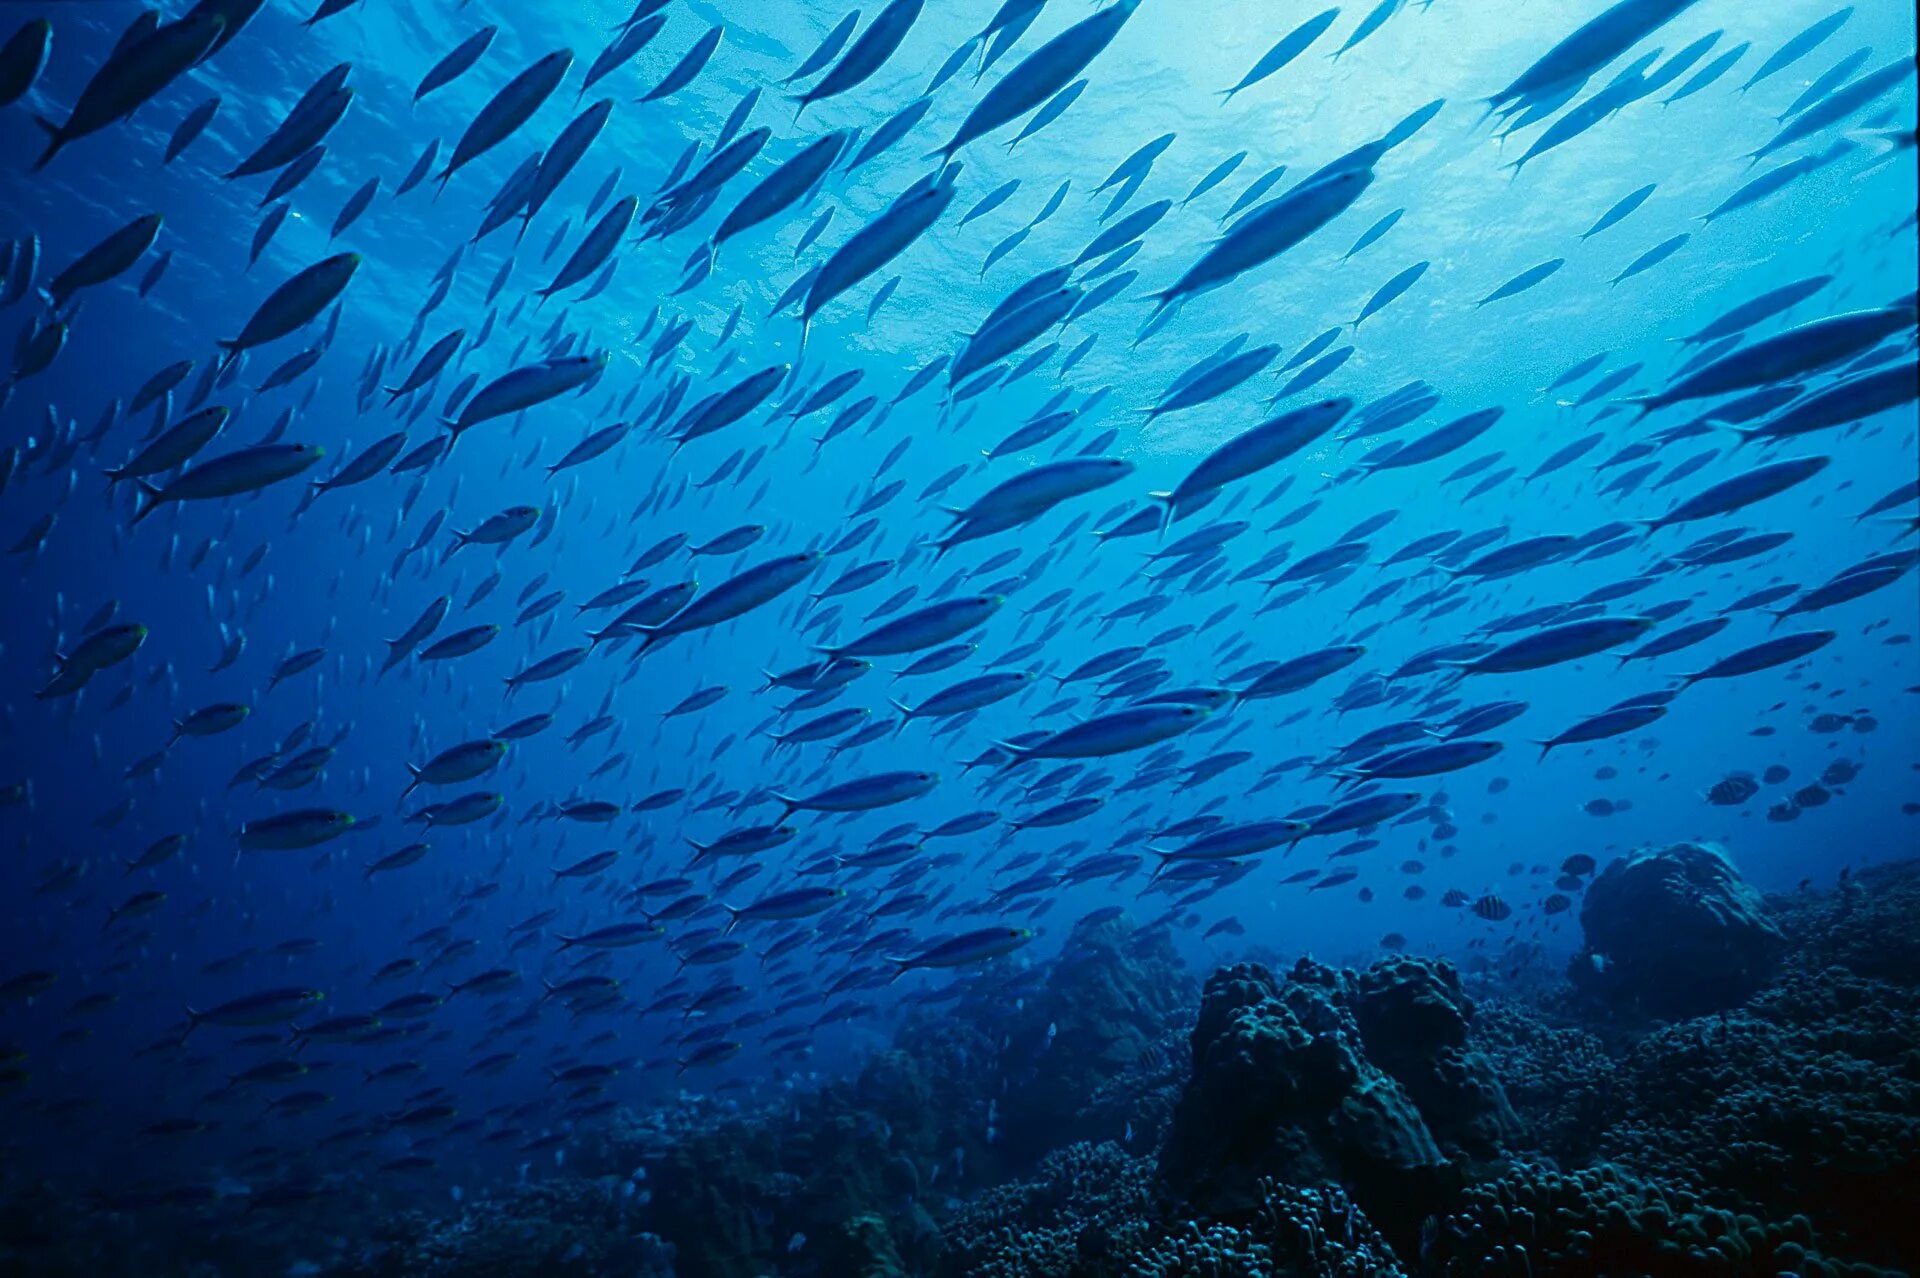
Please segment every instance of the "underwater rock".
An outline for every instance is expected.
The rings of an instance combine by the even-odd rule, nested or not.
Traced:
[[[1518,1120],[1487,1057],[1469,1047],[1469,1033],[1477,1011],[1450,962],[1392,956],[1377,963],[1352,980],[1351,1006],[1369,1056],[1405,1087],[1441,1146],[1453,1157],[1489,1158],[1517,1133]]]
[[[1000,1105],[1005,1157],[1016,1166],[1030,1166],[1048,1150],[1078,1140],[1121,1138],[1131,1115],[1088,1113],[1087,1103],[1105,1081],[1136,1065],[1174,1025],[1188,1017],[1197,990],[1164,929],[1135,929],[1121,918],[1078,922],[1064,945],[1062,959],[1046,968],[1045,983],[1022,999],[1016,1010],[996,1009],[1006,1045],[1002,1068],[1012,1081]]]
[[[1761,896],[1742,879],[1722,849],[1708,845],[1681,842],[1663,849],[1645,849],[1610,863],[1585,893],[1580,915],[1586,943],[1570,964],[1569,976],[1577,987],[1616,1007],[1658,1017],[1696,1015],[1736,1005],[1760,987],[1774,970],[1784,939],[1767,915]]]
[[[1465,1180],[1465,1169],[1444,1151],[1409,1089],[1372,1059],[1355,1011],[1362,982],[1353,975],[1302,959],[1284,979],[1253,963],[1224,968],[1209,980],[1192,1038],[1193,1073],[1176,1109],[1158,1169],[1167,1186],[1197,1208],[1219,1215],[1250,1209],[1259,1199],[1261,1181],[1272,1176],[1292,1184],[1346,1184],[1365,1209],[1389,1208],[1397,1221],[1417,1220],[1446,1202]],[[1425,996],[1406,1000],[1419,1014],[1392,1015],[1391,973],[1373,988],[1373,1016],[1383,1043],[1398,1048],[1403,1059],[1429,1060],[1428,1044],[1447,1045],[1454,1017],[1442,1015]],[[1463,1116],[1450,1113],[1446,1125],[1458,1129]]]

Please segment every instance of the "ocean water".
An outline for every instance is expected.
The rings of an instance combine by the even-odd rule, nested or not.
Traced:
[[[634,20],[624,6],[365,0],[323,17],[271,0],[220,49],[38,168],[44,146],[137,15],[132,4],[53,5],[46,66],[0,118],[0,234],[10,244],[1,536],[6,558],[0,976],[7,1191],[71,1203],[74,1215],[3,1241],[9,1266],[55,1273],[92,1218],[143,1236],[149,1272],[259,1272],[365,1262],[374,1208],[438,1213],[568,1173],[568,1153],[630,1115],[703,1103],[742,1113],[856,1079],[902,1030],[969,999],[1017,1009],[1027,980],[1077,958],[1075,922],[1103,910],[1194,982],[1246,956],[1367,966],[1391,950],[1450,962],[1486,990],[1564,995],[1590,872],[1642,848],[1710,840],[1759,893],[1786,894],[1920,849],[1914,378],[1914,15],[1907,4],[1819,2],[1618,4],[1644,28],[1598,53],[1590,0],[1348,6],[1276,73],[1224,94],[1314,7],[1144,0],[1082,69],[1055,65],[1094,8],[1074,2],[861,5],[912,23],[869,77],[796,113],[790,76],[847,13],[830,4],[643,4],[660,32],[588,89],[586,68]],[[425,468],[314,490],[384,437],[439,440],[478,387],[554,356],[599,360],[586,384],[474,425]],[[310,177],[268,202],[275,172],[227,178],[332,67],[353,93]],[[514,174],[603,97],[607,122],[534,216],[474,235]],[[1300,438],[1177,506],[1173,525],[1105,539],[1227,443],[1288,414]],[[702,247],[756,183],[833,130],[851,134],[832,171],[706,261]],[[205,380],[274,289],[334,253],[359,255],[344,290]],[[572,66],[531,116],[440,184],[452,148],[513,77],[558,49]],[[1083,91],[938,156],[990,89],[1057,71]],[[207,461],[273,443],[324,450],[298,474],[188,501]],[[686,582],[694,610],[597,644],[559,678],[511,683],[538,661],[580,651],[645,592]],[[232,415],[186,464],[110,485],[102,475],[207,405]],[[113,278],[49,295],[80,254],[146,213],[158,236]],[[727,581],[796,554],[820,555],[721,624],[678,632]],[[609,208],[631,196],[640,212],[578,282],[540,297]],[[1715,352],[1687,339],[1745,302],[1815,280]],[[1178,379],[1270,346],[1235,384],[1161,414]],[[730,120],[752,156],[701,202],[684,196]],[[837,1272],[781,1242],[730,1271],[682,1257],[680,1272]],[[1239,855],[1162,857],[1212,832],[1283,820]],[[483,27],[497,31],[470,69],[415,101],[428,69]],[[1590,741],[1539,747],[1633,698],[1679,692]],[[1490,426],[1414,465],[1393,452],[1486,409]],[[873,250],[933,182],[952,194],[925,229]],[[455,329],[457,353],[420,391],[382,394]],[[1473,666],[1497,646],[1550,631],[1552,660]],[[687,84],[642,102],[711,28],[724,34]],[[1498,97],[1558,45],[1581,73]],[[418,650],[482,624],[499,633],[467,656],[427,662]],[[137,623],[145,638],[93,671],[89,636]],[[1713,617],[1725,627],[1669,655],[1618,658]],[[531,522],[499,545],[455,540],[516,506]],[[616,949],[562,940],[658,919],[658,934]],[[754,902],[833,887],[799,918],[756,918]],[[445,617],[384,672],[390,644],[441,598]],[[1865,564],[1872,586],[1773,617]],[[731,388],[749,410],[702,434],[702,402]],[[1552,535],[1514,572],[1487,572],[1480,555]],[[163,163],[182,118],[217,95],[210,125]],[[824,264],[813,319],[775,302]],[[293,812],[332,814],[276,847],[259,832]],[[611,1272],[559,1247],[528,1272]],[[840,711],[832,736],[778,747],[771,738]],[[1050,412],[1058,430],[1001,456],[995,446]],[[176,361],[192,369],[150,405],[125,407]],[[428,810],[477,793],[478,821],[446,825]],[[1877,311],[1815,356],[1822,320]],[[1766,439],[1824,393],[1818,430]],[[620,424],[605,452],[555,470],[575,445]],[[1091,241],[1160,200],[1170,205],[1084,257]],[[1179,722],[1140,703],[1200,688]],[[1658,618],[1590,643],[1595,618]],[[1483,303],[1510,280],[1558,260],[1537,285]],[[1737,45],[1746,51],[1698,91],[1675,96]],[[375,178],[370,204],[335,234],[343,205]],[[890,120],[906,134],[846,172]],[[1707,216],[1766,173],[1779,187]],[[353,1015],[328,1042],[289,1029]],[[435,178],[395,191],[430,146]],[[954,665],[901,674],[955,643]],[[489,748],[528,715],[551,725]],[[285,218],[249,264],[263,217]]]

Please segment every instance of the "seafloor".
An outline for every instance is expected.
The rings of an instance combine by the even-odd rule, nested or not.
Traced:
[[[924,1006],[856,1077],[758,1102],[690,1095],[574,1135],[563,1160],[505,1191],[434,1195],[380,1174],[281,1166],[250,1194],[186,1186],[128,1201],[89,1202],[12,1177],[0,1226],[0,1273],[59,1275],[600,1275],[608,1278],[1169,1277],[1176,1275],[1883,1275],[1920,1263],[1920,862],[1889,864],[1823,887],[1762,899],[1712,851],[1683,845],[1611,865],[1588,887],[1577,915],[1588,945],[1569,968],[1515,945],[1463,972],[1447,961],[1392,955],[1362,967],[1238,962],[1197,983],[1160,930],[1133,930],[1125,919],[1081,924],[1059,962],[992,973]]]

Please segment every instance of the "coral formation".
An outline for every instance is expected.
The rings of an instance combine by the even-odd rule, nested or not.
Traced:
[[[1217,1214],[1250,1207],[1262,1179],[1276,1177],[1289,1184],[1345,1183],[1368,1211],[1404,1221],[1440,1208],[1467,1179],[1469,1158],[1489,1155],[1514,1121],[1503,1092],[1485,1061],[1466,1050],[1467,1027],[1474,1011],[1449,963],[1394,957],[1358,974],[1302,960],[1282,979],[1256,964],[1225,968],[1209,981],[1192,1038],[1193,1073],[1179,1103],[1159,1166],[1169,1186],[1197,1207]]]
[[[946,1251],[939,1272],[958,1278],[1058,1278],[1087,1273],[1145,1242],[1154,1210],[1151,1160],[1132,1157],[1113,1143],[1075,1143],[1045,1157],[1033,1177],[995,1187],[960,1205],[945,1224]]]
[[[1765,944],[1770,973],[1752,994],[1707,1015],[1649,1020],[1647,1002],[1599,1003],[1593,989],[1519,987],[1491,977],[1469,989],[1449,962],[1397,955],[1354,970],[1300,959],[1282,973],[1251,963],[1219,969],[1196,996],[1163,933],[1085,924],[1054,964],[1018,965],[931,992],[851,1079],[792,1083],[751,1103],[686,1093],[650,1108],[619,1107],[570,1133],[556,1162],[449,1208],[373,1172],[226,1192],[195,1185],[127,1192],[77,1229],[79,1205],[46,1190],[16,1189],[0,1214],[0,1268],[36,1275],[315,1271],[336,1278],[549,1274],[565,1278],[1216,1278],[1453,1276],[1796,1275],[1800,1278],[1876,1278],[1912,1266],[1920,1247],[1920,967],[1883,961],[1908,949],[1920,907],[1920,863],[1885,868],[1838,887],[1760,901],[1712,868],[1714,853],[1683,847],[1620,864],[1662,863],[1662,892],[1690,865],[1743,911],[1714,953]],[[1727,966],[1714,979],[1719,994],[1754,972]]]
[[[1877,1278],[1885,1272],[1869,1265],[1826,1261],[1813,1248],[1813,1231],[1804,1216],[1771,1223],[1713,1206],[1687,1189],[1642,1180],[1605,1165],[1567,1174],[1523,1165],[1504,1178],[1468,1190],[1459,1209],[1431,1229],[1424,1248],[1423,1272],[1452,1278],[1603,1278],[1610,1275],[1769,1277],[1791,1273],[1806,1278]]]
[[[1586,891],[1579,916],[1586,943],[1570,964],[1569,975],[1575,985],[1616,1007],[1660,1017],[1697,1015],[1733,1006],[1752,994],[1771,975],[1785,939],[1767,915],[1760,894],[1744,882],[1722,850],[1708,845],[1682,842],[1662,849],[1645,849],[1609,863]]]
[[[451,1218],[433,1222],[389,1223],[385,1231],[391,1243],[346,1272],[371,1278],[479,1278],[508,1274],[546,1274],[561,1278],[581,1278],[616,1273],[637,1278],[674,1278],[673,1249],[640,1226],[640,1211],[632,1196],[590,1180],[567,1178],[524,1186],[509,1194],[474,1200]]]

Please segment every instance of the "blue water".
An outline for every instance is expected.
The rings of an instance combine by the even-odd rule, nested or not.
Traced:
[[[946,974],[912,973],[890,985],[885,961],[974,926],[1032,927],[1025,959],[1057,951],[1072,920],[1114,904],[1169,930],[1200,972],[1246,949],[1364,960],[1388,932],[1444,956],[1538,939],[1555,965],[1578,947],[1573,918],[1540,905],[1565,857],[1705,837],[1765,890],[1913,852],[1920,724],[1911,711],[1920,575],[1774,630],[1759,610],[1694,649],[1623,667],[1606,654],[1530,673],[1419,677],[1397,702],[1341,711],[1335,700],[1418,652],[1635,576],[1659,578],[1611,611],[1684,600],[1686,624],[1778,582],[1811,587],[1872,555],[1912,547],[1913,502],[1854,518],[1919,467],[1914,404],[1768,449],[1724,431],[1666,444],[1636,491],[1605,495],[1597,463],[1716,400],[1636,416],[1616,401],[1653,393],[1693,350],[1674,341],[1756,294],[1808,276],[1832,275],[1813,297],[1751,334],[1887,303],[1915,288],[1913,80],[1750,169],[1746,157],[1816,77],[1860,47],[1862,74],[1914,49],[1908,5],[1865,1],[1835,36],[1744,93],[1760,61],[1827,8],[1807,1],[1744,7],[1702,0],[1594,76],[1588,92],[1656,46],[1671,52],[1724,27],[1696,70],[1742,40],[1753,47],[1722,80],[1664,107],[1641,99],[1519,171],[1504,168],[1539,134],[1497,140],[1479,104],[1599,7],[1591,3],[1405,6],[1337,62],[1359,7],[1283,71],[1222,104],[1219,93],[1308,12],[1148,0],[1086,71],[1080,99],[1009,153],[1017,125],[967,146],[956,199],[926,235],[824,310],[768,318],[775,298],[936,166],[923,156],[950,136],[987,84],[1090,10],[1047,4],[1029,31],[976,83],[977,53],[900,144],[731,243],[710,278],[674,296],[684,264],[751,182],[830,128],[865,134],[921,93],[949,53],[981,29],[996,5],[930,6],[877,75],[797,119],[778,85],[841,15],[827,6],[677,2],[648,47],[585,95],[616,99],[601,135],[516,245],[513,226],[467,247],[488,199],[572,118],[583,71],[626,14],[618,6],[369,2],[304,28],[295,6],[273,2],[222,52],[30,174],[43,141],[27,111],[63,118],[132,6],[58,6],[51,61],[27,100],[0,113],[0,236],[39,236],[40,283],[130,218],[159,212],[154,249],[118,280],[82,292],[60,356],[0,409],[16,465],[0,499],[0,545],[12,546],[48,513],[45,540],[6,558],[0,978],[52,973],[52,987],[5,1003],[0,1038],[20,1053],[7,1105],[12,1147],[32,1175],[83,1192],[230,1176],[262,1139],[291,1149],[359,1123],[338,1156],[398,1158],[409,1132],[370,1130],[410,1096],[436,1085],[465,1113],[522,1138],[488,1145],[474,1131],[438,1144],[421,1194],[511,1177],[574,1122],[547,1069],[581,1060],[627,1063],[606,1095],[646,1106],[682,1089],[761,1095],[854,1069]],[[763,671],[787,671],[867,629],[880,602],[913,588],[906,610],[991,585],[1009,596],[958,669],[895,682],[891,655],[817,710],[911,703],[988,668],[1063,674],[1095,654],[1152,643],[1169,687],[1244,686],[1257,663],[1363,642],[1365,655],[1306,690],[1221,711],[1174,742],[1190,766],[1227,750],[1249,757],[1199,785],[1179,771],[1132,791],[1141,755],[1089,760],[1068,781],[1024,794],[1053,765],[961,767],[998,741],[1094,713],[1097,686],[1045,681],[958,724],[913,724],[842,754],[767,747],[796,692],[762,692]],[[282,360],[320,341],[319,323],[252,353],[213,402],[233,410],[207,457],[262,440],[286,411],[286,440],[324,447],[319,467],[257,496],[163,508],[139,524],[98,473],[142,444],[153,409],[60,458],[72,430],[88,433],[164,364],[195,360],[173,415],[230,337],[278,283],[334,251],[363,255],[314,371],[253,393]],[[1326,856],[1364,834],[1327,835],[1259,858],[1219,891],[1144,892],[1153,859],[1142,836],[1198,814],[1273,820],[1333,799],[1333,777],[1304,768],[1370,729],[1411,716],[1444,724],[1446,700],[1525,700],[1502,752],[1460,773],[1387,784],[1420,789],[1425,814],[1348,860]],[[1175,136],[1122,213],[1171,198],[1115,300],[1003,361],[1057,340],[1059,349],[1027,377],[945,407],[946,377],[816,449],[828,421],[863,395],[893,398],[928,360],[956,352],[988,311],[1099,231],[1111,193],[1090,193],[1144,142]],[[712,632],[597,650],[565,679],[502,694],[530,660],[584,643],[579,604],[622,579],[639,553],[674,533],[699,543],[747,523],[765,534],[739,554],[685,555],[643,574],[707,587],[780,554],[827,548],[878,486],[903,481],[858,547],[833,555],[803,589]],[[1226,544],[1223,566],[1157,584],[1142,572],[1155,537],[1099,542],[1216,445],[1312,395],[1368,403],[1418,378],[1439,405],[1390,435],[1340,444],[1336,432],[1188,514],[1166,540],[1222,518],[1251,526]],[[464,326],[468,339],[407,437],[427,441],[456,383],[482,383],[565,344],[609,355],[605,374],[585,391],[476,428],[426,474],[325,493],[296,517],[301,488],[415,416],[358,391],[372,356],[394,385],[429,342]],[[502,996],[455,995],[394,1042],[308,1049],[339,1062],[314,1113],[271,1117],[260,1091],[209,1098],[228,1076],[287,1051],[205,1024],[173,1048],[187,1007],[202,1010],[272,986],[325,994],[313,1017],[370,1009],[496,967],[521,981]],[[1368,190],[1299,246],[1208,293],[1136,345],[1152,291],[1169,286],[1221,233],[1220,219],[1249,182],[1287,166],[1273,195],[1439,98],[1440,114],[1379,160]],[[1404,544],[1447,529],[1511,539],[1658,518],[1674,503],[1763,460],[1820,453],[1833,459],[1810,481],[1731,516],[1657,531],[1606,556],[1464,582],[1454,604],[1405,608],[1446,581],[1425,560],[1382,566]],[[646,207],[689,145],[710,143],[744,94],[772,138],[712,208],[663,242],[625,237],[610,284],[533,304],[577,241],[602,181]],[[267,250],[246,268],[267,177],[223,180],[314,80],[339,62],[357,96]],[[930,545],[961,505],[1015,473],[1115,433],[1104,452],[1133,470],[1116,484],[935,559]],[[626,1004],[577,1020],[538,985],[574,972],[554,938],[636,918],[634,885],[689,873],[701,912],[665,924],[668,937],[581,969],[619,977]],[[800,811],[797,838],[751,860],[690,869],[690,840],[774,818],[768,794],[923,768],[940,782],[917,800],[848,818]],[[1773,634],[1830,627],[1838,637],[1805,661],[1692,687],[1651,727],[1539,759],[1532,743]],[[451,143],[502,84],[540,55],[572,48],[573,71],[509,140],[453,176],[394,198],[393,189],[431,139]],[[925,829],[977,809],[1012,819],[1080,793],[1107,801],[1093,816],[1004,838],[1005,825],[931,845],[894,870],[800,875],[829,854],[854,854],[891,826]],[[724,927],[720,903],[831,882],[848,890],[836,911],[791,925],[742,924],[747,953],[727,965],[688,968],[681,986],[671,952],[702,927]],[[683,407],[769,364],[796,367],[768,404],[676,452],[647,409],[673,378]],[[530,713],[555,723],[476,781],[401,797],[408,767]],[[1350,323],[1376,288],[1420,261],[1432,264],[1405,294],[1334,344],[1353,356],[1311,391],[1266,410],[1276,371],[1333,324]],[[85,625],[107,603],[150,635],[129,661],[100,673],[78,697],[36,700]],[[1308,555],[1375,515],[1366,562],[1290,596],[1234,575],[1283,544]],[[376,675],[390,641],[438,595],[455,604],[435,637],[478,623],[503,627],[490,647],[437,670],[413,661]],[[1279,358],[1211,403],[1145,422],[1168,384],[1237,335]],[[1425,465],[1361,476],[1351,467],[1387,442],[1500,406],[1499,424],[1466,448]],[[347,836],[304,851],[235,852],[241,824],[298,806],[352,813]],[[311,785],[287,793],[228,781],[297,727],[338,750]],[[1783,548],[1723,567],[1683,571],[1663,557],[1727,527],[1794,533]],[[515,504],[539,506],[551,534],[445,556],[453,530]],[[1852,149],[1789,186],[1711,223],[1700,217],[1760,171],[1852,141]],[[1121,880],[989,895],[1018,878],[1111,850],[1141,855]],[[1014,458],[980,453],[1069,389],[1075,424]],[[169,748],[152,775],[127,778],[194,710],[244,702],[239,728]],[[446,50],[486,23],[500,31],[481,61],[411,105],[413,85]],[[420,834],[413,810],[474,788],[499,792],[497,816]],[[726,23],[719,50],[687,89],[636,103],[713,22]],[[680,1034],[722,1017],[740,1054],[676,1076]],[[640,1015],[656,999],[738,980],[750,994],[710,1016]],[[1766,811],[1845,758],[1863,766],[1826,805],[1770,821]],[[552,805],[599,799],[627,806],[670,787],[687,795],[605,826],[562,819]],[[834,405],[793,426],[778,411],[836,372],[865,378]],[[640,423],[607,455],[549,478],[546,468],[593,429]],[[179,119],[216,93],[223,104],[208,131],[170,166],[160,154]],[[813,606],[802,595],[873,559],[899,562],[860,592]],[[851,996],[862,1006],[775,1055],[766,1036]],[[371,988],[389,961],[472,940],[450,963]],[[1704,800],[1733,771],[1790,770],[1748,802]],[[1598,448],[1557,474],[1519,482],[1554,450],[1591,430]],[[180,1142],[129,1137],[169,1119],[218,1118],[222,1126]],[[1521,271],[1563,257],[1567,264],[1532,291],[1476,307]],[[984,271],[987,254],[1068,185],[1059,210]],[[364,216],[331,241],[339,208],[377,174],[383,187]],[[1493,923],[1439,902],[1448,888],[1513,907]],[[1677,234],[1691,237],[1670,259],[1616,285],[1625,266]],[[268,688],[276,663],[297,649],[325,648],[317,667]],[[443,264],[460,253],[447,299],[409,334]],[[365,866],[419,838],[418,865],[368,878]],[[1643,364],[1616,394],[1567,403],[1608,371]],[[1249,152],[1223,183],[1187,205],[1186,193],[1222,159]],[[184,850],[151,870],[123,864],[172,833]],[[1603,232],[1580,234],[1630,191],[1652,196]],[[1358,871],[1356,881],[1309,895],[1293,873]],[[999,208],[961,228],[961,216],[1006,181],[1020,186]],[[595,878],[549,872],[611,848],[616,860]],[[755,957],[789,926],[810,936],[771,965]],[[154,913],[105,922],[144,890],[167,894]],[[518,600],[564,591],[564,603],[517,625]],[[1604,351],[1597,373],[1549,395],[1559,373]],[[648,352],[675,320],[692,327],[652,369]],[[22,332],[46,306],[28,297],[0,316]],[[727,694],[700,711],[662,717],[704,687]],[[41,891],[60,862],[85,862],[77,884]],[[465,1070],[494,1051],[518,1054],[493,1078]],[[134,287],[158,253],[173,255],[148,297]],[[902,890],[928,894],[892,916],[867,913]],[[1164,605],[1149,617],[1101,622],[1144,597]],[[1391,230],[1348,259],[1365,230],[1403,208]],[[364,1083],[360,1071],[417,1061],[408,1076]],[[1716,451],[1695,475],[1660,487],[1677,463]],[[567,734],[603,713],[614,724],[575,747]],[[427,547],[395,567],[433,516],[446,522]],[[906,928],[876,954],[849,955],[862,938]],[[832,223],[797,261],[796,244],[819,213]],[[921,496],[936,476],[968,468],[943,498]],[[246,648],[230,668],[209,672],[233,634]],[[733,453],[754,466],[700,487]],[[556,910],[532,944],[514,924]],[[496,304],[484,299],[508,256],[513,271]],[[1092,350],[1062,378],[1060,364],[1089,335]],[[1834,733],[1809,729],[1815,715],[1850,716]]]

